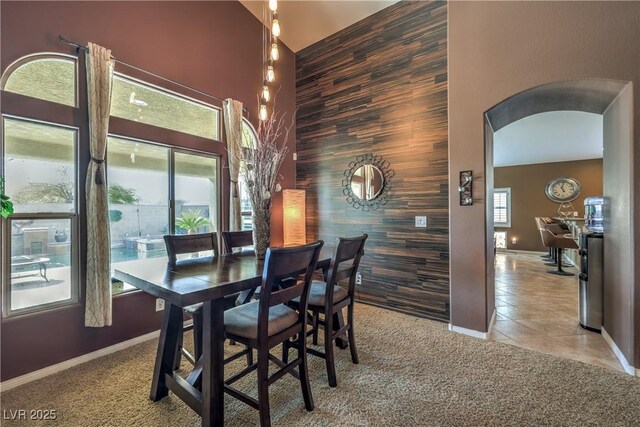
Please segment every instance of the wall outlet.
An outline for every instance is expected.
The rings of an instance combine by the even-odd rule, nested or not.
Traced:
[[[165,306],[165,302],[163,299],[159,298],[157,298],[156,301],[156,311],[160,311],[164,310]]]
[[[296,161],[297,161],[297,153],[294,152],[293,155],[293,160]]]
[[[415,216],[415,227],[418,228],[427,228],[427,217],[425,216]]]
[[[355,283],[358,285],[361,285],[362,283],[362,276],[360,272],[356,273]]]

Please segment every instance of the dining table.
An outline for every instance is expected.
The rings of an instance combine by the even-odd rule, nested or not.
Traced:
[[[202,426],[222,426],[224,422],[224,297],[239,293],[248,295],[261,284],[264,261],[258,260],[252,252],[181,260],[174,265],[169,264],[167,256],[119,263],[115,268],[115,278],[133,286],[153,296],[164,300],[165,304],[151,386],[150,399],[157,402],[171,391],[202,417]],[[202,354],[185,378],[174,371],[179,342],[183,331],[183,308],[202,302],[203,317],[203,331]],[[324,246],[321,251],[317,265],[326,279],[334,247]],[[344,323],[342,313],[337,313],[333,322],[335,330],[339,330]],[[347,341],[341,339],[336,344],[341,348],[347,348]]]

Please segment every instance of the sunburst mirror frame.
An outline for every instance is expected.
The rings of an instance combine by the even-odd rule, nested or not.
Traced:
[[[388,203],[392,182],[391,180],[395,174],[394,170],[390,168],[390,163],[381,156],[369,153],[356,156],[355,161],[351,161],[348,165],[348,169],[344,171],[344,177],[342,181],[343,193],[346,197],[347,202],[352,205],[355,209],[361,209],[364,211],[376,210]],[[357,198],[352,189],[352,181],[356,171],[364,165],[372,165],[378,168],[383,177],[382,187],[376,197],[370,200]]]

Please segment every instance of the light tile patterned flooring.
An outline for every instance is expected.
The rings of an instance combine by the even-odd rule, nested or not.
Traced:
[[[505,252],[497,254],[495,270],[496,280],[496,322],[490,333],[490,339],[496,341],[616,370],[624,370],[612,351],[600,334],[584,330],[578,324],[578,278],[576,268],[566,268],[577,276],[567,277],[548,274],[547,271],[553,268],[544,265],[539,255],[525,253]]]

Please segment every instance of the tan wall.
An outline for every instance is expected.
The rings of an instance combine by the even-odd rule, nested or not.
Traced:
[[[605,199],[604,218],[604,279],[603,294],[604,312],[603,327],[616,343],[629,362],[633,363],[632,358],[635,333],[636,346],[640,346],[640,324],[633,328],[634,292],[639,295],[638,282],[634,288],[633,260],[634,244],[629,235],[629,219],[633,214],[633,205],[629,199],[627,189],[633,186],[633,161],[621,147],[628,147],[633,144],[632,129],[629,125],[632,108],[632,96],[631,87],[627,87],[606,111],[603,118],[604,148],[604,191]],[[635,366],[640,368],[640,360],[636,360]],[[640,311],[640,304],[636,304],[635,311]]]
[[[494,188],[500,188],[507,187],[511,188],[511,228],[496,227],[495,231],[507,231],[507,249],[538,251],[546,251],[541,242],[540,236],[534,221],[534,216],[545,216],[552,217],[557,216],[558,204],[548,199],[545,194],[545,187],[550,180],[562,176],[575,178],[581,185],[581,195],[572,203],[580,218],[584,218],[584,198],[591,196],[603,196],[603,163],[602,159],[588,160],[502,167],[494,168]],[[518,241],[514,246],[511,242],[512,237],[516,237]]]
[[[634,112],[634,128],[640,130],[640,114],[636,111],[640,94],[640,2],[449,2],[449,128],[451,256],[451,316],[453,325],[481,331],[487,331],[490,306],[487,302],[487,249],[486,240],[484,186],[485,155],[483,114],[495,105],[516,94],[537,86],[554,82],[590,78],[601,78],[633,82]],[[457,188],[459,170],[474,170],[474,205],[470,207],[459,206]],[[635,219],[640,220],[640,186],[635,186]],[[640,340],[636,337],[635,360],[640,366]],[[640,241],[640,227],[635,227],[633,233],[636,241]],[[640,161],[640,149],[635,149],[634,165]],[[640,181],[640,167],[633,170],[636,182]],[[640,330],[640,314],[636,311],[636,330]],[[635,275],[640,274],[640,262],[635,262]],[[637,130],[633,135],[635,146],[639,146]],[[640,304],[640,292],[635,292],[636,303]],[[623,286],[639,286],[632,281]]]

